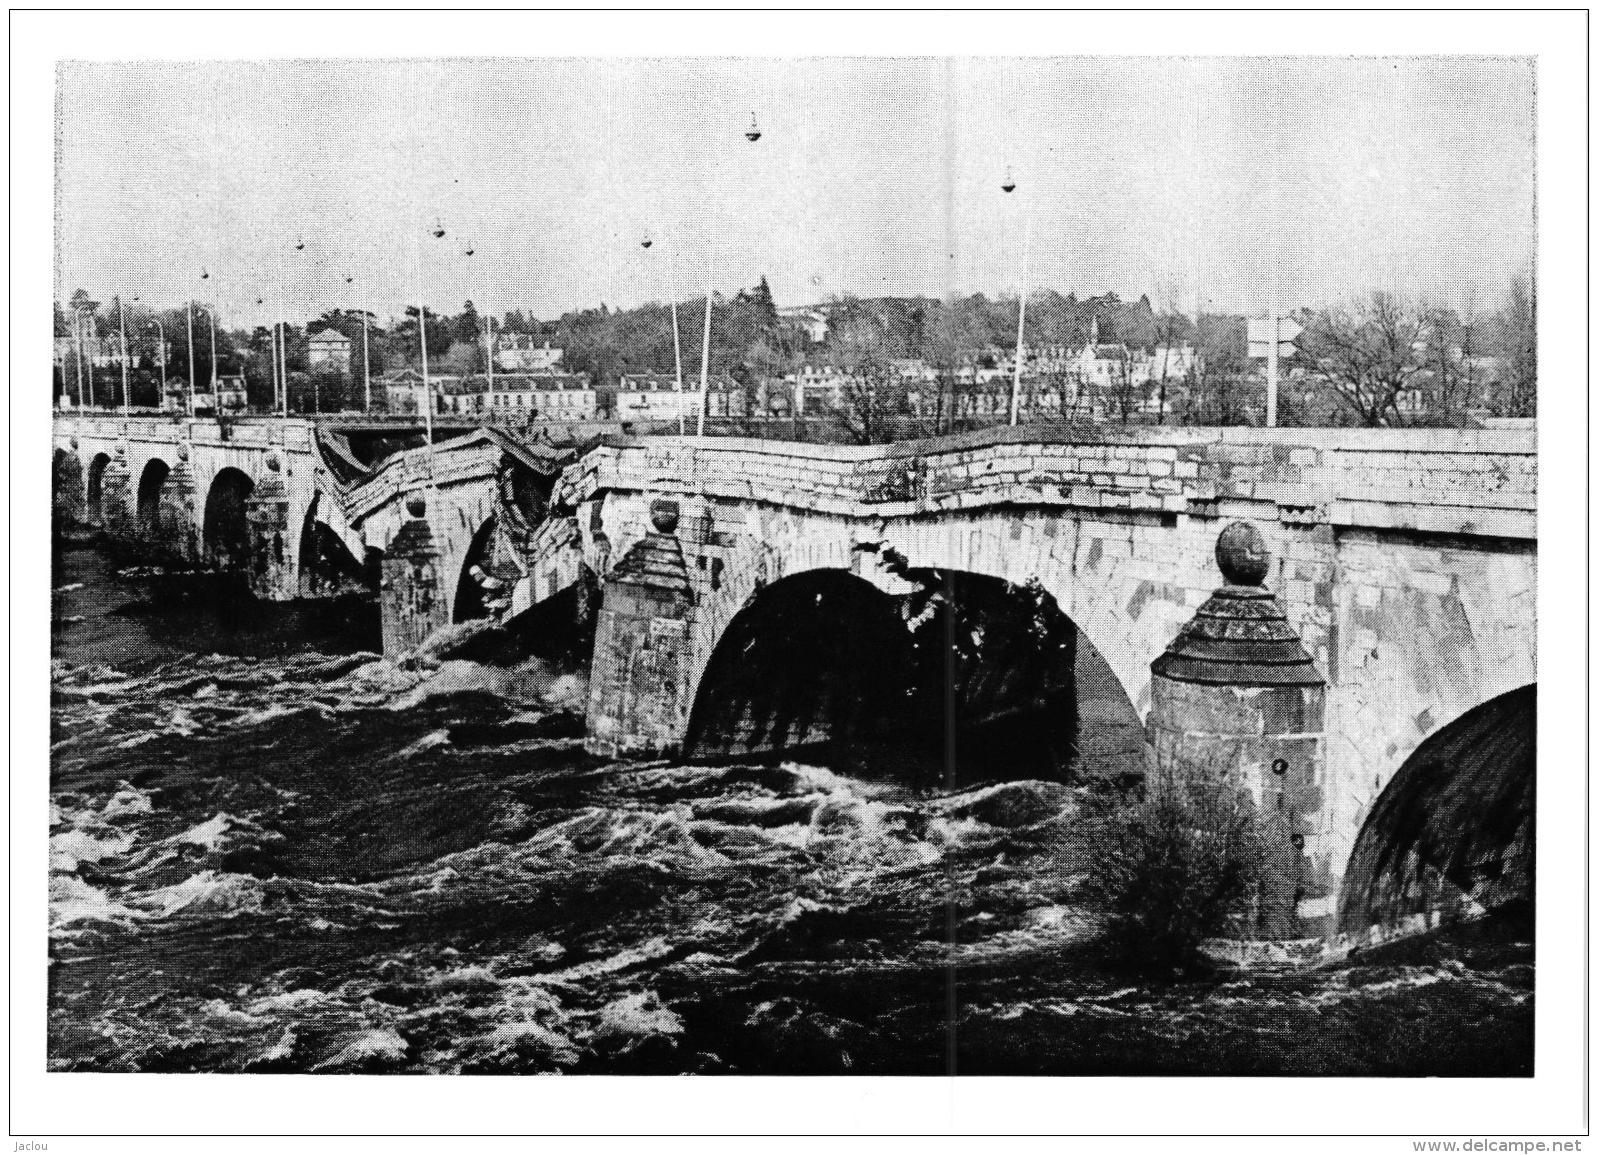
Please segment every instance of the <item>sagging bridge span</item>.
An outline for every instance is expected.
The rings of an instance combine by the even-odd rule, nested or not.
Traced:
[[[379,587],[386,650],[406,650],[443,625],[480,616],[510,620],[586,585],[595,620],[587,742],[599,754],[735,756],[835,739],[891,741],[890,721],[925,731],[929,686],[994,719],[1072,708],[1058,696],[1079,644],[1114,675],[1160,775],[1229,782],[1271,812],[1281,855],[1274,895],[1257,910],[1251,937],[1277,951],[1315,953],[1435,919],[1442,908],[1503,900],[1529,872],[1535,691],[1536,453],[1530,430],[1005,429],[891,446],[843,447],[729,439],[604,438],[583,453],[480,428],[448,429],[429,451],[414,425],[82,416],[57,417],[54,481],[58,516],[102,526],[111,539],[174,562],[245,570],[254,596],[275,601]],[[1217,537],[1239,520],[1254,528],[1234,535],[1223,574],[1216,571]],[[961,733],[974,755],[1000,738],[993,727]],[[938,622],[932,671],[916,632]]]

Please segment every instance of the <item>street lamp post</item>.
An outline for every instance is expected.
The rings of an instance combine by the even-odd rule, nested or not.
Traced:
[[[1018,423],[1021,378],[1024,361],[1024,326],[1028,289],[1027,280],[1030,233],[1030,216],[1025,219],[1023,234],[1023,245],[1015,364],[1011,398],[1009,424],[1013,426]]]
[[[75,335],[77,350],[77,367],[80,408],[83,403],[84,390],[83,386],[84,378],[83,358],[84,354],[83,339],[83,318],[81,306],[74,306]],[[90,407],[94,406],[93,373],[90,367],[88,397]]]
[[[151,326],[158,332],[158,346],[162,404],[164,405],[167,396],[166,353],[166,344],[164,334],[164,327],[158,317],[152,320]]]
[[[281,413],[284,424],[283,431],[285,451],[287,446],[286,427],[289,411],[286,336],[287,292],[286,277],[281,277],[280,282],[280,300],[279,319],[277,327],[282,384],[282,406]],[[292,251],[299,252],[304,251],[305,245],[302,234],[297,238]],[[280,273],[283,272],[280,259]]]
[[[684,393],[680,336],[675,284],[674,283],[671,305],[676,383],[679,436],[685,435],[685,414],[683,408]]]
[[[701,375],[701,384],[697,425],[697,437],[703,438],[708,400],[708,362],[710,350],[711,317],[713,297],[713,280],[707,284],[702,352]]]
[[[164,411],[166,404],[164,365],[162,365],[161,388],[157,401],[156,408]],[[136,294],[132,298],[133,303],[139,304],[141,300],[140,295]],[[153,320],[153,326],[159,328],[159,320]],[[146,332],[152,325],[146,325]],[[152,319],[154,314],[152,310]]]
[[[279,378],[279,391],[282,419],[286,423],[289,410],[289,404],[287,388],[286,339],[283,320],[281,314],[285,309],[280,307],[280,316],[276,325],[276,350]]]
[[[669,288],[673,338],[679,436],[685,435],[686,429],[686,416],[684,408],[684,389],[679,321],[678,317],[677,298],[679,290],[679,281],[675,248],[668,237],[668,248],[671,271],[671,283]],[[642,246],[647,250],[654,242],[646,236]]]
[[[487,362],[486,379],[486,386],[489,397],[492,398],[494,389],[494,352],[493,319],[487,298],[490,294],[484,294],[484,313],[486,329],[486,358]],[[468,241],[465,251],[466,258],[472,257],[475,251],[474,245]],[[485,276],[485,287],[492,287],[487,285]]]
[[[121,296],[117,296],[120,346],[120,357],[123,394],[123,410],[125,420],[129,415],[130,408],[127,345],[124,308]]]
[[[188,358],[188,409],[190,418],[196,416],[195,382],[195,356],[193,330],[193,301],[191,293],[186,304],[186,323]]]
[[[219,377],[218,352],[216,337],[216,328],[215,307],[214,303],[206,307],[211,349],[211,365],[210,382],[213,405],[217,404]]]
[[[207,315],[210,340],[210,386],[214,410],[220,412],[220,405],[218,391],[218,353],[216,339],[216,321],[215,317],[216,301],[213,291],[212,300],[204,307]],[[202,269],[201,280],[209,280],[208,270]]]
[[[426,342],[425,319],[426,306],[422,304],[419,308],[418,323],[418,332],[422,381],[422,395],[420,403],[424,417],[425,436],[429,454],[429,464],[431,465],[433,454],[432,415],[433,401],[430,383]]]
[[[361,311],[362,327],[363,362],[364,411],[369,414],[371,410],[371,394],[369,368],[369,345],[368,326],[369,316],[368,311],[364,307]],[[348,286],[355,282],[352,274],[345,274],[345,282]]]
[[[422,409],[424,417],[424,427],[428,457],[429,490],[433,487],[433,477],[436,453],[434,446],[432,422],[433,398],[430,382],[426,342],[426,307],[424,303],[418,305],[418,338],[422,378]],[[447,233],[440,220],[431,231],[435,239],[442,239]]]

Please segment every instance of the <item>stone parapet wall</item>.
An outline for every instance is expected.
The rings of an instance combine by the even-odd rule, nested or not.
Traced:
[[[735,439],[666,438],[606,441],[570,469],[556,498],[572,506],[606,489],[691,492],[840,514],[893,516],[1017,504],[1221,517],[1243,516],[1299,523],[1535,539],[1536,441],[1528,431],[1290,430],[1133,430],[1050,437],[1024,428],[883,447],[828,446]]]

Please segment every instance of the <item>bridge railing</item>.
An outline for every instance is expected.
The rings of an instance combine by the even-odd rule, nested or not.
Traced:
[[[845,513],[906,513],[1018,502],[1173,514],[1272,516],[1302,522],[1535,538],[1536,438],[1530,431],[1366,430],[1103,429],[1042,431],[1023,427],[884,446],[834,446],[735,439],[609,439],[567,472],[562,499],[574,502],[603,489],[674,489]]]

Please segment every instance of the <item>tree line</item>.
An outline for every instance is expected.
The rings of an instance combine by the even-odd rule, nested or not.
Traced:
[[[1320,310],[1298,309],[1291,315],[1303,326],[1298,355],[1283,363],[1282,419],[1287,422],[1380,425],[1459,421],[1469,411],[1528,417],[1536,412],[1536,316],[1534,288],[1519,276],[1494,306],[1449,308],[1380,291]],[[813,343],[801,324],[783,320],[764,276],[754,287],[712,298],[709,371],[741,382],[752,398],[762,382],[796,373],[806,364],[832,366],[850,380],[840,417],[855,437],[875,440],[909,409],[893,361],[918,360],[935,373],[930,403],[924,398],[919,416],[939,433],[974,415],[967,367],[989,368],[1014,353],[1019,304],[1015,297],[834,296],[818,307],[828,321],[825,339]],[[1257,419],[1263,407],[1262,369],[1248,355],[1245,316],[1216,313],[1187,314],[1172,304],[1173,292],[1124,300],[1112,293],[1084,298],[1043,289],[1026,300],[1026,345],[1029,362],[1044,366],[1040,350],[1079,349],[1097,337],[1102,355],[1127,365],[1099,392],[1092,415],[1109,420],[1233,425]],[[492,320],[495,334],[525,335],[564,349],[563,368],[592,375],[603,393],[629,372],[673,373],[679,357],[689,383],[700,376],[705,297],[677,302],[675,343],[671,303],[653,302],[629,309],[587,308],[544,320],[517,309]],[[284,325],[290,409],[309,412],[361,407],[363,380],[420,362],[418,310],[410,306],[400,318],[383,319],[356,309],[332,309],[303,325]],[[186,310],[124,301],[134,405],[159,404],[158,332],[166,334],[168,383],[186,383],[189,369]],[[456,314],[428,311],[424,329],[429,365],[437,373],[479,373],[486,369],[488,320],[467,300]],[[250,406],[273,405],[274,332],[267,327],[231,328],[217,318],[215,373],[243,377]],[[88,335],[115,340],[118,302],[95,303],[81,289],[54,312],[57,337],[73,337],[72,311],[84,316]],[[309,337],[331,328],[350,342],[349,371],[309,364]],[[213,355],[208,316],[197,307],[194,332],[195,378],[204,388],[211,380]],[[1029,373],[1027,389],[1081,398],[1081,381],[1067,381],[1057,362]],[[1186,345],[1195,351],[1179,375],[1156,370],[1140,379],[1130,371],[1134,363]],[[120,367],[102,366],[95,380],[95,398],[119,400]],[[58,360],[57,390],[74,393],[76,370],[71,354]]]

